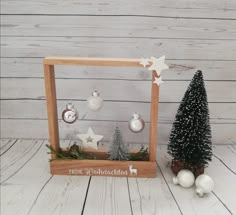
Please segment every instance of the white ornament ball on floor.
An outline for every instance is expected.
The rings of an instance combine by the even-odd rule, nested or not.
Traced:
[[[97,111],[101,109],[103,105],[103,100],[99,93],[96,91],[94,91],[91,96],[87,99],[88,104],[88,108],[93,111]]]
[[[195,182],[196,187],[196,191],[199,196],[201,197],[205,196],[203,195],[209,193],[213,190],[214,186],[214,182],[213,179],[209,176],[205,174],[203,174],[198,176]]]
[[[128,125],[130,130],[135,133],[141,132],[144,128],[145,127],[145,123],[140,114],[138,113],[133,113],[133,115],[131,119],[129,120]]]
[[[178,184],[183,187],[188,188],[192,186],[193,186],[195,179],[194,175],[190,170],[184,169],[180,171],[179,171],[176,177],[173,178],[173,183],[177,185]]]

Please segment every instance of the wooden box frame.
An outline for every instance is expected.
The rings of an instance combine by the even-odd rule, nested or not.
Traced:
[[[54,160],[50,162],[50,168],[51,174],[60,175],[90,175],[107,176],[140,177],[156,177],[156,155],[157,133],[158,106],[159,100],[159,86],[156,84],[152,84],[151,95],[150,131],[149,157],[147,161],[124,161],[100,160]],[[140,59],[131,59],[109,58],[85,58],[77,57],[79,58],[71,57],[46,57],[44,60],[44,73],[46,93],[48,117],[49,137],[50,146],[57,152],[60,148],[58,120],[57,106],[56,89],[54,65],[70,65],[93,66],[103,66],[126,67],[143,67],[140,63]],[[99,150],[93,153],[101,159],[106,157],[106,152]],[[158,76],[156,72],[152,70],[152,83]],[[130,164],[135,171],[130,172],[129,168]],[[56,158],[54,154],[51,154],[52,159]]]

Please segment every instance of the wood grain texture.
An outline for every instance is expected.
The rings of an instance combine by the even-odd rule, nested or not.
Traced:
[[[135,111],[141,113],[143,118],[144,118],[145,122],[150,122],[150,103],[141,103],[137,104],[132,102],[106,102],[102,109],[98,112],[100,113],[89,111],[87,108],[87,101],[73,101],[74,106],[79,110],[79,120],[96,120],[107,121],[105,120],[114,121],[127,121],[132,115],[132,111]],[[1,110],[0,119],[26,119],[43,120],[47,119],[46,102],[45,100],[2,100],[0,106]],[[236,114],[234,110],[236,109],[236,103],[209,103],[210,118],[210,122],[220,124],[228,123],[235,124],[236,122]],[[175,117],[177,110],[179,106],[179,103],[159,103],[159,121],[162,123],[172,123]],[[64,100],[60,101],[57,101],[58,111],[58,119],[62,120],[62,112],[65,108],[68,101]],[[23,112],[19,111],[20,110],[24,110]]]
[[[10,15],[5,15],[0,17],[2,21],[2,30],[1,34],[4,36],[68,36],[83,37],[129,37],[134,38],[139,37],[148,38],[152,37],[157,38],[188,38],[205,39],[209,38],[214,39],[236,39],[236,33],[235,20],[205,19],[186,19],[182,18],[178,19],[174,18],[152,17],[140,17],[136,16],[132,17],[126,16],[112,16],[108,18],[107,16],[62,16],[58,15],[52,16],[44,16],[38,15],[26,16],[18,15],[14,16]]]
[[[2,155],[8,151],[8,149],[9,151],[11,147],[13,147],[17,140],[15,139],[0,139],[0,155]]]
[[[56,160],[50,162],[50,170],[52,175],[78,175],[93,176],[97,176],[130,177],[139,177],[152,178],[156,177],[156,163],[152,161],[127,161],[95,160]],[[136,168],[136,174],[133,174],[132,171],[129,171],[129,166],[132,165],[134,170]]]
[[[102,38],[72,37],[2,37],[1,41],[2,43],[2,57],[33,57],[56,56],[71,56],[80,57],[87,56],[91,57],[132,58],[139,58],[143,56],[148,56],[152,55],[159,56],[166,55],[170,59],[183,59],[216,60],[235,60],[236,50],[235,40],[214,40],[206,39],[202,40],[198,39],[185,39],[153,38]],[[227,50],[223,56],[222,54],[222,50]]]
[[[2,49],[1,68],[1,77],[16,77],[23,80],[10,80],[5,78],[1,80],[1,96],[3,100],[1,107],[1,117],[7,125],[1,129],[7,132],[2,135],[8,138],[11,130],[13,136],[23,129],[11,123],[15,120],[27,121],[26,125],[32,124],[35,136],[47,135],[45,128],[36,130],[37,123],[44,124],[45,111],[41,108],[44,104],[45,94],[42,80],[36,79],[43,77],[42,56],[51,55],[102,57],[124,57],[135,58],[166,55],[170,70],[165,71],[163,78],[166,82],[161,90],[160,101],[167,104],[162,107],[169,109],[164,115],[160,114],[161,123],[170,123],[169,119],[174,116],[176,112],[171,103],[179,103],[189,82],[197,69],[203,70],[210,104],[211,123],[224,123],[229,130],[222,133],[225,137],[220,138],[218,133],[216,142],[221,141],[225,143],[235,143],[233,132],[235,116],[234,106],[236,99],[234,94],[236,75],[233,71],[236,66],[235,25],[235,15],[236,5],[234,0],[211,0],[207,1],[185,0],[178,2],[171,0],[160,2],[153,1],[145,2],[140,2],[136,0],[114,2],[101,0],[76,2],[72,0],[54,2],[47,0],[40,2],[33,0],[27,0],[23,2],[2,0],[0,4],[2,9],[1,20],[1,45]],[[119,95],[114,96],[118,101],[117,106],[131,101],[126,93],[129,88],[119,91],[117,86],[118,80],[131,81],[137,81],[151,80],[145,69],[139,68],[135,71],[130,68],[125,70],[106,68],[101,69],[84,66],[80,68],[76,67],[66,68],[58,65],[57,78],[69,78],[90,79],[89,86],[82,84],[82,90],[88,93],[96,88],[105,79],[114,85],[104,85],[103,92],[110,91],[111,86],[115,87],[114,91]],[[136,108],[144,112],[145,118],[149,118],[146,114],[146,109],[142,102],[149,102],[146,83],[140,82],[137,91],[129,95],[136,100]],[[116,119],[122,115],[125,121],[129,114],[125,113],[125,107],[133,111],[132,106],[121,105],[121,114],[117,111],[113,115],[109,108],[114,109],[115,103],[109,103],[98,119],[103,121]],[[75,87],[77,80],[70,87],[64,91],[59,105],[63,106],[64,99],[79,99],[78,104],[87,98],[86,94],[77,96],[81,90]],[[97,119],[89,113],[84,112],[82,107],[81,115],[86,120]],[[34,105],[35,109],[27,111],[28,106],[21,106],[24,101],[29,105]],[[61,89],[72,83],[66,80],[61,82],[63,87],[57,86]],[[112,101],[114,92],[109,92],[104,94]],[[7,107],[7,102],[16,105],[15,107]],[[68,136],[75,131],[67,129]],[[136,96],[144,89],[141,94],[143,98]],[[168,85],[170,80],[173,88]],[[123,101],[122,94],[126,96]],[[26,133],[26,137],[32,136]],[[100,83],[95,82],[100,79]],[[167,113],[170,117],[166,118]]]
[[[48,120],[49,137],[50,145],[54,150],[58,151],[59,149],[59,135],[58,120],[57,115],[58,117],[57,110],[57,105],[56,98],[57,100],[56,93],[56,88],[55,77],[54,66],[52,65],[44,65],[45,85],[45,89],[47,102]],[[52,159],[55,159],[55,154],[51,154]]]
[[[172,179],[174,175],[171,170],[169,165],[168,164],[171,160],[167,155],[166,150],[167,152],[167,150],[166,146],[159,146],[157,153],[158,153],[157,160],[159,164],[161,171],[163,174],[168,184],[171,191],[175,197],[176,200],[183,214],[190,214],[194,213],[199,214],[220,214],[230,214],[229,212],[222,202],[213,194],[212,193],[206,197],[204,198],[199,198],[195,192],[193,187],[186,189],[183,188],[177,185],[173,185]],[[217,172],[216,170],[217,174],[218,176],[218,170]]]
[[[138,178],[134,179],[129,177],[128,182],[131,203],[133,214],[137,215],[150,214],[161,214],[176,215],[181,214],[181,212],[165,181],[158,167],[157,172],[158,177],[153,179]]]
[[[221,80],[219,81],[226,80],[236,81],[236,73],[232,71],[236,66],[236,61],[216,61],[194,60],[169,60],[167,57],[166,63],[169,65],[170,69],[163,72],[163,77],[167,80],[182,80],[187,81],[191,80],[195,72],[199,69],[203,71],[203,75],[205,80]],[[104,79],[145,80],[151,80],[151,76],[147,73],[145,68],[119,68],[113,67],[111,73],[111,68],[105,67],[61,66],[63,65],[57,66],[55,66],[57,73],[57,78],[70,78],[93,79]],[[27,78],[31,77],[36,78],[43,78],[43,58],[0,58],[1,62],[1,77],[12,77]],[[151,52],[150,54],[145,57],[150,57]]]
[[[41,193],[33,207],[30,214],[54,214],[69,215],[67,214],[73,215],[82,214],[83,206],[85,199],[87,188],[89,181],[89,177],[84,176],[76,177],[69,177],[53,176],[42,193]]]
[[[128,2],[124,0],[118,2],[106,0],[88,1],[84,0],[79,2],[76,2],[72,0],[68,0],[66,3],[62,0],[57,1],[56,3],[52,0],[41,1],[33,0],[28,0],[19,2],[15,0],[13,1],[3,0],[1,3],[1,7],[5,14],[60,14],[81,15],[85,15],[89,14],[94,15],[123,15],[132,16],[146,16],[181,17],[185,17],[212,18],[216,18],[231,19],[236,18],[235,11],[235,2],[232,0],[211,0],[207,1],[201,0],[195,1],[197,0],[184,0],[180,2],[177,2],[173,0],[161,1],[155,1],[141,2],[137,0],[133,0]]]
[[[103,177],[92,177],[90,184],[89,191],[88,193],[84,210],[84,215],[96,214],[99,215],[112,215],[110,214],[119,215],[131,215],[132,213],[130,204],[129,193],[127,185],[127,178]]]
[[[235,144],[233,145],[227,145],[224,147],[220,146],[213,146],[213,152],[214,156],[226,166],[236,175],[236,146]]]
[[[35,141],[29,140],[18,140],[16,144],[11,148],[6,153],[1,156],[1,183],[5,182],[6,181],[10,178],[14,176],[37,152],[41,146],[43,142],[42,140],[33,140]]]
[[[47,65],[65,65],[69,66],[73,65],[84,66],[89,66],[116,67],[144,67],[140,64],[140,60],[142,59],[124,58],[103,58],[83,57],[57,57],[53,56],[51,57],[45,57],[44,60],[44,64]]]
[[[186,189],[173,185],[172,179],[173,175],[168,164],[169,158],[166,153],[166,146],[158,145],[158,163],[161,169],[158,169],[158,177],[154,179],[116,178],[118,177],[92,177],[89,183],[89,177],[77,176],[55,176],[51,177],[49,173],[49,165],[48,161],[49,157],[47,153],[48,149],[43,145],[47,143],[45,141],[35,155],[12,177],[5,182],[1,184],[1,194],[3,198],[0,199],[1,207],[1,212],[5,215],[11,215],[16,213],[20,215],[31,214],[51,214],[56,213],[67,214],[68,210],[71,215],[81,213],[84,204],[83,214],[138,214],[197,214],[235,214],[236,211],[234,201],[235,185],[235,175],[227,167],[232,165],[227,160],[230,154],[228,146],[219,146],[219,150],[226,153],[218,154],[222,160],[214,158],[210,165],[206,170],[215,182],[213,193],[200,199],[194,192],[194,188]],[[17,142],[10,150],[6,152],[6,156],[1,156],[1,161],[7,158],[8,160],[13,159],[12,154],[19,158],[25,153],[18,148],[22,148],[24,144],[29,145],[29,142],[34,143],[34,140],[23,140]],[[214,148],[215,153],[218,146]],[[7,142],[8,140],[1,143]],[[235,147],[235,145],[230,146]]]
[[[161,77],[157,75],[156,71],[152,71],[152,78],[151,95],[150,114],[150,133],[149,140],[150,138],[149,153],[149,157],[150,161],[155,161],[156,159],[156,150],[158,133],[157,132],[158,117],[159,105],[159,89],[160,87],[156,84],[153,83],[157,77]]]
[[[213,157],[212,161],[206,171],[206,173],[212,177],[215,183],[215,187],[214,187],[213,191],[216,196],[221,199],[221,200],[227,207],[230,213],[232,214],[236,213],[236,207],[234,198],[236,191],[236,174],[231,171],[227,168],[225,166],[221,161],[214,157]]]
[[[138,134],[135,134],[129,131],[127,126],[127,122],[93,121],[81,121],[77,126],[77,123],[72,125],[67,125],[63,122],[59,121],[60,137],[62,139],[78,139],[76,135],[80,132],[82,133],[86,132],[91,125],[95,133],[104,135],[104,141],[111,142],[112,134],[117,124],[122,131],[122,133],[126,138],[126,142],[131,143],[149,143],[149,130],[146,129],[142,132]],[[30,138],[48,138],[47,120],[39,120],[7,119],[3,119],[1,123],[4,123],[4,127],[1,127],[1,133],[3,138],[15,138],[19,137]],[[236,124],[211,124],[212,134],[212,142],[215,144],[231,144],[235,143],[236,136],[235,132],[236,128]],[[158,143],[163,144],[167,144],[169,137],[172,123],[160,123],[159,121],[158,128],[159,133],[158,138]],[[21,126],[15,129],[15,123],[25,126]],[[146,124],[146,128],[150,125]],[[222,135],[222,131],[224,131],[224,135]]]
[[[57,99],[69,100],[86,100],[91,93],[95,90],[99,91],[103,97],[104,101],[127,101],[146,102],[150,102],[150,97],[151,81],[112,80],[98,80],[64,79],[56,79]],[[39,79],[35,80],[31,78],[23,79],[18,79],[11,78],[7,79],[1,79],[1,85],[2,99],[45,99],[44,84],[44,79]],[[228,81],[224,82],[220,81],[205,81],[205,84],[208,95],[208,102],[236,102],[236,94],[231,90],[236,88],[236,82],[232,81]],[[161,85],[161,91],[159,101],[162,102],[180,102],[190,82],[182,81],[166,81],[163,77],[165,83]]]
[[[19,162],[15,164],[15,168],[20,169],[16,174],[1,185],[1,213],[6,215],[17,214],[21,215],[30,214],[31,208],[37,205],[37,198],[45,191],[43,190],[47,188],[47,184],[51,177],[49,173],[49,166],[47,160],[48,160],[47,149],[44,145],[39,150],[26,165],[22,169]],[[12,152],[8,151],[5,157],[1,157],[2,162],[6,162],[12,163],[10,160],[14,161],[14,158],[19,158],[22,156],[27,156],[22,153],[22,150],[18,150],[21,148],[26,148],[23,146],[29,147],[30,141],[34,144],[33,140],[21,140],[23,141],[18,141],[16,145],[12,148]],[[7,176],[4,171],[2,177],[6,178]],[[45,208],[50,209],[50,205],[45,205]],[[36,144],[40,146],[40,142]]]

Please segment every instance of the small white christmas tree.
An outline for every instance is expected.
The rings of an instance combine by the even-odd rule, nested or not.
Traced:
[[[120,129],[117,126],[113,135],[113,139],[111,147],[109,151],[108,150],[109,158],[107,159],[112,160],[128,160],[129,158],[128,147],[125,143],[122,136]]]

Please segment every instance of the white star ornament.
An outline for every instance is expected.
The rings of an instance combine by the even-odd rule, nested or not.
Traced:
[[[153,83],[158,85],[159,87],[160,85],[161,84],[165,82],[163,81],[161,75],[160,77],[156,78],[158,77],[155,77],[155,81]]]
[[[98,150],[98,141],[100,141],[103,137],[102,135],[98,135],[94,134],[94,133],[90,126],[86,134],[79,134],[77,135],[78,137],[82,142],[82,147],[85,148],[92,148]]]
[[[164,70],[169,69],[168,65],[164,63],[166,62],[164,62],[165,60],[165,56],[163,56],[159,58],[158,59],[153,57],[151,57],[152,65],[147,69],[152,71],[154,71],[152,70],[156,71],[157,75],[160,76],[161,72]]]
[[[149,64],[150,59],[145,58],[141,58],[140,64],[144,66],[142,67],[145,67],[149,65],[150,63]]]

